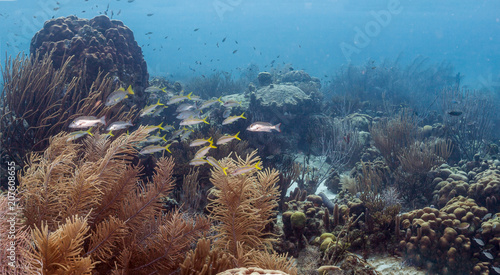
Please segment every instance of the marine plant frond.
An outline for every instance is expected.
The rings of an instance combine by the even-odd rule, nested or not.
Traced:
[[[136,148],[139,142],[144,141],[148,135],[148,133],[143,125],[136,130],[128,135],[121,135],[112,142],[107,149],[105,155],[99,161],[99,165],[97,168],[98,175],[100,176],[111,168],[115,164],[122,164],[126,162],[130,162],[137,154],[137,150]]]
[[[89,228],[86,218],[74,216],[70,218],[67,218],[65,223],[60,226],[56,231],[50,232],[47,224],[42,224],[41,228],[35,227],[32,233],[33,242],[32,245],[31,257],[32,267],[31,274],[90,274],[95,265],[91,258],[83,256],[83,247]]]
[[[298,273],[296,265],[293,259],[288,257],[288,253],[280,254],[275,252],[259,251],[254,251],[251,255],[249,266],[258,266],[259,268],[273,270],[280,270],[288,274],[293,275],[297,275]]]
[[[174,186],[175,182],[172,177],[174,164],[173,157],[169,158],[162,158],[158,160],[152,180],[147,184],[138,184],[133,191],[126,195],[117,214],[119,218],[126,222],[129,227],[131,227],[134,232],[140,231],[145,221],[149,220],[154,218],[155,214],[159,212],[161,207],[161,196],[167,196]]]
[[[84,138],[82,143],[85,148],[84,156],[83,157],[86,161],[90,162],[94,162],[105,156],[108,148],[109,148],[112,140],[103,135],[96,134],[93,136],[88,135],[85,139]]]
[[[125,170],[121,171],[117,176],[116,180],[108,183],[101,183],[102,198],[98,206],[91,212],[92,222],[98,223],[111,215],[115,215],[119,211],[128,195],[134,191],[139,180],[138,175],[142,169],[140,166],[128,166]]]
[[[50,229],[54,229],[57,223],[65,220],[61,215],[65,210],[65,205],[61,203],[64,195],[71,191],[75,169],[75,161],[78,146],[73,145],[65,142],[65,135],[59,134],[51,139],[51,145],[42,156],[33,152],[28,158],[27,165],[24,169],[22,174],[19,178],[20,183],[19,190],[22,194],[20,203],[23,205],[27,220],[26,223],[29,226],[35,225],[40,227],[43,220],[47,221]]]
[[[233,267],[234,257],[223,250],[215,248],[211,248],[211,240],[204,238],[198,239],[198,241],[195,249],[188,252],[181,266],[180,275],[215,275]]]
[[[129,272],[138,272],[148,274],[151,272],[159,272],[162,274],[166,274],[170,272],[174,272],[177,268],[184,260],[185,254],[191,246],[203,233],[208,231],[210,227],[210,223],[208,219],[202,216],[198,216],[191,218],[183,218],[180,212],[178,210],[167,213],[163,219],[165,222],[145,238],[141,240],[136,240],[131,247],[131,253],[130,262],[121,264],[129,266]]]
[[[112,216],[111,216],[106,220],[100,222],[92,232],[90,239],[90,243],[87,251],[85,255],[92,255],[93,258],[98,259],[103,262],[106,262],[118,252],[117,249],[118,245],[127,234],[126,229],[125,223],[123,221]]]
[[[225,174],[220,168],[212,171],[211,181],[214,186],[211,190],[211,198],[208,208],[213,219],[219,222],[215,227],[216,233],[214,247],[226,251],[232,255],[239,264],[245,262],[240,256],[244,255],[252,249],[263,249],[274,240],[265,237],[269,234],[265,232],[266,225],[272,221],[272,216],[276,210],[279,193],[276,184],[278,180],[278,174],[276,170],[254,171],[234,176]],[[225,158],[220,161],[221,165],[230,169],[237,167],[255,165],[259,160],[255,150],[244,159],[237,155],[235,160],[231,158]]]

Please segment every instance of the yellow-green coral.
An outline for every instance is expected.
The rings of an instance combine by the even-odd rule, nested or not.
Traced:
[[[291,222],[292,228],[301,229],[302,229],[305,227],[306,221],[306,217],[304,213],[299,211],[295,211],[291,216]]]

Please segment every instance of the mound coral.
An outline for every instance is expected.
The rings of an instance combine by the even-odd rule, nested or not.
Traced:
[[[41,55],[55,50],[52,59],[56,68],[62,65],[68,57],[74,56],[71,63],[71,76],[78,76],[83,72],[88,87],[101,71],[119,79],[122,83],[136,87],[147,87],[148,77],[147,67],[140,48],[134,38],[133,32],[119,20],[110,20],[106,15],[100,15],[90,20],[71,16],[52,19],[46,22],[41,30],[36,33],[31,42],[30,49],[31,54],[41,53]],[[141,92],[136,95],[142,97]]]
[[[407,232],[401,236],[405,239],[400,241],[400,247],[406,253],[408,257],[431,270],[439,270],[440,274],[450,274],[453,272],[469,272],[473,270],[474,263],[471,259],[473,251],[471,240],[475,231],[481,224],[481,219],[487,212],[486,207],[479,207],[474,200],[459,196],[452,199],[440,210],[433,208],[427,207],[423,209],[415,210],[401,215],[401,228]]]

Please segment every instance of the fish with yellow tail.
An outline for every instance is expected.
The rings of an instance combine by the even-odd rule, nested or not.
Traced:
[[[196,166],[198,166],[203,165],[208,163],[205,159],[201,158],[197,159],[192,159],[189,163],[189,165]]]
[[[194,147],[204,145],[207,143],[213,144],[213,140],[211,136],[210,138],[206,139],[197,139],[191,142],[189,146],[192,147]]]
[[[236,139],[241,141],[241,140],[238,136],[240,132],[238,132],[238,133],[232,136],[230,135],[225,135],[221,137],[217,140],[216,145],[222,145],[228,143],[233,140]]]
[[[159,102],[161,101],[158,98],[158,102],[155,104],[150,105],[145,107],[144,108],[141,112],[140,117],[142,117],[150,115],[154,113],[155,109],[159,106],[165,105]]]
[[[252,171],[256,169],[257,170],[262,170],[262,168],[260,165],[260,161],[258,161],[255,165],[251,166],[253,165],[247,166],[239,167],[232,171],[231,174],[233,176],[245,174]]]
[[[211,124],[205,120],[208,118],[206,117],[202,119],[198,118],[191,117],[186,119],[185,119],[181,121],[179,125],[182,126],[187,126],[194,125],[202,123]]]
[[[236,121],[241,118],[244,119],[245,119],[247,118],[243,116],[244,114],[243,112],[241,115],[237,116],[229,116],[228,118],[224,119],[224,122],[223,120],[222,125],[225,125],[230,124]]]
[[[106,130],[109,131],[115,131],[125,129],[129,127],[129,126],[133,126],[132,122],[130,120],[126,122],[124,121],[120,121],[111,123]]]
[[[149,125],[145,127],[145,131],[146,130],[148,134],[156,130],[165,130],[162,126],[163,122],[161,123],[160,124],[155,126],[156,125]]]
[[[206,162],[210,164],[210,165],[219,169],[227,176],[227,171],[228,167],[223,167],[220,163],[219,161],[218,161],[214,158],[210,156],[208,158],[207,156]]]
[[[167,105],[171,105],[182,101],[186,99],[192,100],[191,99],[192,92],[185,96],[183,95],[179,95],[171,97],[169,101],[168,100]]]
[[[68,138],[67,141],[73,141],[78,139],[88,134],[89,135],[93,136],[93,134],[91,132],[92,128],[89,129],[85,131],[78,131],[72,132],[70,133]]]
[[[149,154],[151,154],[165,150],[169,152],[169,153],[173,153],[169,150],[169,148],[171,145],[171,143],[165,146],[151,145],[144,148],[138,153],[142,155]]]
[[[211,148],[218,148],[216,147],[211,144],[209,145],[204,147],[198,150],[195,154],[194,159],[198,159],[202,158],[208,153]]]
[[[108,138],[110,137],[114,137],[114,134],[112,134],[112,130],[109,131],[109,132],[102,134],[104,136]]]
[[[123,87],[121,87],[110,94],[107,98],[105,104],[105,106],[113,106],[125,99],[128,98],[128,95],[134,95],[134,93],[131,87],[131,85],[130,84],[126,91]]]
[[[106,125],[105,119],[105,115],[98,119],[94,116],[81,116],[77,118],[69,125],[69,128],[85,128],[92,127],[100,123],[101,124]]]
[[[223,105],[223,100],[222,102],[221,97],[217,98],[219,99],[206,100],[208,101],[203,102],[199,108],[200,110],[203,109],[207,108],[217,103],[222,103]]]
[[[157,135],[148,136],[145,141],[147,143],[153,143],[158,142],[162,140],[166,142],[168,142],[166,138],[166,133],[164,136],[160,136],[159,134]]]
[[[272,125],[271,123],[265,122],[255,122],[248,126],[246,130],[253,132],[273,132],[270,130],[274,130],[278,132],[281,132],[280,125],[281,127],[281,123],[275,124],[277,125]]]
[[[162,92],[166,93],[168,92],[164,89],[166,88],[160,88],[156,86],[150,86],[148,87],[143,91],[147,93],[151,93]]]

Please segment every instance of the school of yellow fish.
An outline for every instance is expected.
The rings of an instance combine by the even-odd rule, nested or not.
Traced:
[[[203,100],[199,97],[190,93],[185,96],[182,90],[179,95],[174,95],[162,88],[154,86],[151,86],[145,89],[145,93],[163,93],[167,94],[168,100],[165,104],[160,102],[160,99],[154,104],[144,107],[140,113],[140,117],[153,116],[158,116],[163,109],[173,105],[177,105],[176,111],[177,115],[176,118],[180,120],[179,125],[179,129],[176,131],[173,125],[162,125],[164,124],[146,126],[146,130],[150,134],[155,131],[159,132],[155,135],[151,135],[143,142],[144,146],[139,153],[143,155],[164,151],[171,153],[169,148],[173,143],[178,142],[188,141],[190,136],[195,130],[199,124],[211,124],[207,121],[208,115],[202,116],[203,110],[217,104],[222,104],[226,109],[223,115],[224,119],[222,125],[232,124],[240,119],[246,119],[243,113],[239,115],[230,116],[231,108],[241,105],[241,102],[233,100],[222,101],[220,97],[217,99]],[[226,134],[219,138],[215,143],[212,137],[193,140],[189,143],[190,147],[201,147],[195,154],[194,158],[190,161],[190,165],[196,166],[208,164],[219,169],[228,175],[227,167],[223,167],[215,158],[207,155],[210,150],[229,143],[235,140],[242,141],[238,136],[240,132],[233,135]],[[106,125],[106,117],[99,118],[92,116],[82,116],[75,119],[69,126],[71,128],[90,128],[86,130],[71,132],[68,141],[73,141],[87,135],[93,135],[91,131],[93,127],[100,125],[98,124]],[[135,94],[131,86],[126,89],[121,87],[110,94],[106,100],[105,107],[112,107],[122,101]],[[280,124],[275,125],[265,122],[254,122],[245,130],[256,132],[270,132],[274,130],[281,133]],[[133,125],[130,121],[118,121],[110,124],[106,129],[106,136],[113,136],[112,131],[124,130]],[[234,176],[247,173],[255,169],[260,170],[262,169],[260,162],[251,166],[239,167],[228,173]],[[167,139],[167,134],[161,135],[161,131],[167,132],[173,131],[169,139]]]

